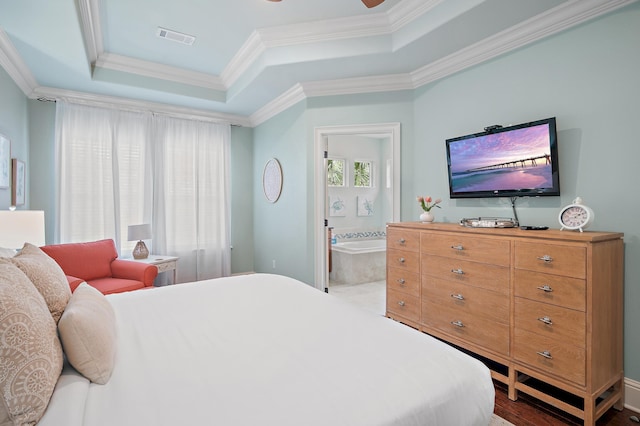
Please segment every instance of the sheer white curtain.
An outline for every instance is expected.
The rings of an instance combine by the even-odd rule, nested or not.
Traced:
[[[180,257],[178,273],[180,281],[192,281],[230,274],[229,189],[230,175],[229,171],[230,127],[211,123],[156,115],[154,122],[153,162],[154,166],[154,189],[153,228],[164,230],[153,246],[160,252],[169,253]]]
[[[113,238],[118,248],[128,252],[136,242],[126,242],[127,228],[130,224],[151,223],[153,234],[150,246],[152,253],[179,256],[178,280],[183,282],[230,275],[229,196],[229,162],[230,126],[206,122],[154,115],[148,112],[125,111],[64,101],[58,101],[56,122],[57,212],[58,224],[56,242],[89,241],[104,238]]]

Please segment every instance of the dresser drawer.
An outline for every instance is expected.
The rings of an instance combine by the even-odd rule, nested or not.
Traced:
[[[586,248],[577,246],[568,246],[539,243],[530,243],[517,241],[515,244],[515,265],[516,269],[523,269],[584,279],[586,276]]]
[[[515,296],[525,298],[581,311],[585,311],[586,307],[586,280],[555,275],[522,270],[515,270]]]
[[[422,298],[435,303],[454,308],[472,315],[507,324],[509,323],[509,298],[507,295],[459,283],[443,280],[428,276],[424,276],[422,282]]]
[[[487,289],[505,294],[509,293],[509,268],[505,267],[445,257],[422,254],[421,259],[422,273],[438,278],[449,280],[454,282],[466,284]]]
[[[409,251],[418,252],[420,248],[420,237],[418,231],[401,230],[399,229],[387,228],[387,248],[397,249]]]
[[[417,323],[420,319],[420,303],[418,297],[409,295],[405,293],[395,291],[387,288],[387,313],[394,313]]]
[[[421,234],[421,247],[422,253],[453,258],[473,261],[505,266],[509,266],[510,262],[510,242],[506,240],[488,239],[486,238],[463,236],[456,234],[439,234],[423,231]]]
[[[515,328],[530,331],[551,339],[555,339],[584,349],[585,345],[586,327],[585,329],[586,320],[584,312],[560,307],[515,297]]]
[[[585,349],[574,346],[524,330],[516,328],[514,332],[514,336],[513,355],[515,360],[523,363],[532,368],[538,369],[545,373],[552,376],[557,376],[581,385],[585,385]]]
[[[423,299],[422,306],[422,324],[442,332],[458,338],[483,347],[487,349],[503,355],[508,355],[509,349],[509,325],[482,318],[455,307],[445,306],[442,304]]]
[[[395,268],[412,272],[419,273],[419,260],[420,256],[418,252],[411,252],[402,250],[392,249],[387,248],[386,257],[387,267]]]
[[[420,280],[418,272],[411,272],[406,270],[394,268],[387,268],[387,279],[386,284],[389,289],[419,297],[420,293]]]

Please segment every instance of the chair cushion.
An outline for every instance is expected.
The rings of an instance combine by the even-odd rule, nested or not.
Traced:
[[[48,245],[40,248],[51,257],[59,264],[66,275],[70,275],[81,279],[85,281],[112,276],[111,267],[111,262],[116,259],[118,255],[113,240],[108,239],[91,242]]]
[[[71,291],[66,277],[59,265],[39,248],[29,243],[25,243],[21,251],[9,260],[24,272],[43,297],[54,320],[57,324],[71,296]]]
[[[75,369],[92,382],[100,384],[106,384],[111,376],[114,367],[116,350],[116,330],[114,309],[102,293],[86,283],[82,283],[75,290],[59,323],[58,327],[63,348],[69,362]]]
[[[105,295],[108,294],[130,291],[145,288],[144,284],[140,281],[116,278],[101,278],[94,280],[88,281],[88,284],[95,288]]]
[[[2,344],[0,348],[0,413],[0,425],[34,425],[43,415],[51,397],[62,369],[63,357],[55,323],[42,296],[24,273],[7,259],[0,259],[0,340]]]

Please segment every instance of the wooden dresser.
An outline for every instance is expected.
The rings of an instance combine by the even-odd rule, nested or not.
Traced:
[[[585,425],[592,425],[610,407],[623,408],[623,233],[561,231],[557,230],[527,231],[516,229],[486,229],[466,228],[456,224],[390,223],[387,227],[387,316],[448,342],[482,359],[491,369],[493,378],[508,385],[510,399],[515,400],[520,390],[584,420]]]

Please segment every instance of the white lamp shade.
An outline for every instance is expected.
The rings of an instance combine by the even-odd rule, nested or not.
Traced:
[[[132,225],[128,226],[128,241],[138,241],[142,240],[151,239],[152,236],[151,231],[151,224],[141,224],[139,225]]]
[[[45,245],[45,228],[44,211],[17,210],[13,211],[0,211],[0,247],[15,249],[21,249],[26,241],[27,242],[37,246],[41,246]]]

